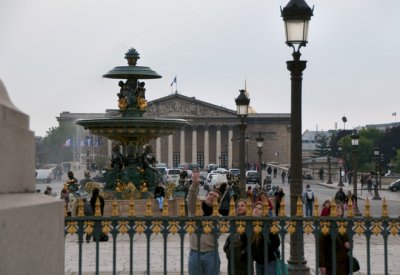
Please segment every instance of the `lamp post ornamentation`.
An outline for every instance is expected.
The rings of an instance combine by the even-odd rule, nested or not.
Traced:
[[[235,100],[237,108],[237,114],[240,119],[239,130],[240,128],[240,134],[239,157],[239,167],[240,171],[239,178],[239,183],[240,197],[245,199],[246,195],[245,170],[245,131],[247,126],[245,123],[245,119],[248,114],[248,108],[250,101],[245,92],[245,90],[239,90],[240,94]]]
[[[291,121],[290,166],[291,175],[290,182],[290,212],[291,216],[296,216],[296,204],[299,197],[301,197],[303,189],[302,182],[302,114],[301,110],[302,102],[302,76],[303,72],[306,67],[306,61],[300,60],[300,48],[307,45],[308,39],[308,28],[310,19],[313,15],[313,11],[304,0],[290,0],[288,4],[281,10],[281,15],[284,21],[285,26],[286,42],[288,46],[293,48],[293,61],[287,61],[287,67],[291,74]],[[288,261],[290,269],[290,273],[297,274],[310,274],[310,270],[304,256],[304,240],[302,234],[290,234],[290,257]]]
[[[261,131],[256,139],[257,146],[258,150],[258,158],[259,176],[259,183],[261,187],[262,185],[262,163],[263,145],[264,139],[261,134]]]
[[[352,177],[353,181],[353,194],[358,201],[357,196],[357,183],[358,163],[358,154],[359,136],[357,132],[355,130],[351,136],[351,140],[353,151],[352,149],[353,169],[353,173]],[[355,203],[354,208],[354,214],[357,216],[361,216],[361,214],[358,207],[358,203]]]
[[[374,148],[375,167],[376,177],[375,175],[374,193],[374,197],[371,199],[376,200],[381,200],[381,198],[379,194],[378,188],[379,182],[379,165],[380,155],[379,148],[377,147]]]

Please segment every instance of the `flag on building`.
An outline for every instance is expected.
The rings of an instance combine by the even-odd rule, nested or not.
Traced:
[[[71,138],[68,138],[63,145],[63,147],[67,147],[71,146]]]
[[[170,86],[172,87],[174,83],[177,83],[177,76],[175,76],[175,77],[171,83]]]

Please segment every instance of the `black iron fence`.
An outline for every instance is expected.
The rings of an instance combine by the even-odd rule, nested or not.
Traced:
[[[278,264],[288,264],[289,274],[320,274],[320,253],[329,253],[331,257],[331,274],[341,274],[336,265],[337,257],[337,237],[346,236],[349,240],[348,259],[357,258],[360,264],[362,274],[400,274],[398,258],[400,219],[389,217],[386,200],[383,200],[381,217],[370,217],[369,200],[365,202],[364,216],[353,216],[351,201],[344,217],[337,217],[334,201],[329,216],[320,217],[318,201],[314,201],[314,217],[303,217],[302,204],[299,199],[297,206],[297,215],[293,217],[286,216],[284,202],[278,217],[268,217],[268,204],[263,206],[264,218],[251,217],[251,203],[247,202],[247,216],[234,216],[234,201],[231,202],[230,216],[219,217],[216,203],[212,216],[204,217],[200,215],[200,200],[197,204],[197,217],[186,217],[184,202],[179,203],[177,216],[170,216],[168,208],[168,200],[164,201],[164,206],[162,213],[153,213],[153,200],[147,200],[144,213],[136,213],[134,200],[132,199],[126,212],[121,214],[118,201],[112,201],[111,216],[101,216],[98,202],[94,216],[83,216],[83,202],[79,200],[76,217],[65,217],[66,253],[66,272],[74,272],[81,274],[88,272],[114,274],[161,274],[187,274],[188,248],[188,235],[195,234],[199,239],[202,234],[212,234],[220,246],[214,248],[222,260],[221,269],[222,274],[228,273],[227,259],[222,247],[227,237],[232,234],[246,235],[247,240],[252,240],[256,233],[264,236],[264,261],[268,260],[268,247],[271,234],[279,236],[280,242],[279,257],[282,261]],[[304,237],[304,243],[298,251],[291,251],[290,235],[298,234]],[[250,272],[253,265],[252,245],[247,245],[244,249]],[[329,251],[321,251],[321,237],[330,236]],[[354,261],[348,260],[349,274],[353,274]],[[235,258],[235,249],[231,246],[230,261]],[[234,265],[230,265],[230,274],[235,274]],[[89,245],[86,242],[88,236],[91,236]],[[267,268],[264,274],[269,274]]]

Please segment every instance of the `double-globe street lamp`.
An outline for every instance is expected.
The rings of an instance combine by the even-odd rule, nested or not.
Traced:
[[[376,175],[374,189],[374,197],[371,199],[376,200],[381,200],[381,198],[379,194],[378,188],[379,182],[379,168],[380,152],[378,147],[375,147],[374,149],[375,167],[375,173]]]
[[[358,163],[358,154],[359,136],[357,132],[355,130],[351,136],[351,141],[353,150],[352,151],[353,169],[353,173],[352,177],[353,181],[353,193],[357,201],[358,201],[357,196],[357,183]],[[361,214],[359,211],[358,207],[358,203],[355,203],[354,208],[354,213],[356,216],[360,216]]]
[[[290,166],[291,171],[290,186],[290,213],[292,217],[296,216],[296,206],[298,198],[301,197],[303,188],[302,185],[302,113],[301,109],[302,105],[302,73],[306,66],[306,61],[299,60],[301,55],[300,50],[301,46],[306,46],[307,42],[309,24],[313,11],[304,0],[291,0],[280,12],[285,24],[286,44],[293,49],[293,61],[286,61],[288,70],[291,72],[291,121]],[[290,267],[291,272],[305,274],[309,274],[310,269],[306,266],[307,262],[304,257],[304,242],[302,234],[290,234],[290,258],[288,262]]]
[[[240,94],[235,100],[237,108],[237,114],[240,119],[239,130],[240,128],[240,133],[239,156],[239,167],[240,171],[239,178],[239,183],[240,197],[245,199],[246,195],[245,170],[245,132],[246,128],[245,119],[248,114],[248,108],[250,101],[249,96],[248,98],[244,90],[239,90]]]
[[[259,166],[258,164],[259,170],[259,183],[261,187],[262,185],[262,163],[263,145],[264,139],[261,134],[261,132],[259,132],[259,134],[257,138],[256,137],[256,142],[258,150],[258,160]]]

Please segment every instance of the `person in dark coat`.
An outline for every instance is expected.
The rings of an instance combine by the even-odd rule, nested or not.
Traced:
[[[100,203],[100,208],[101,216],[105,215],[104,214],[104,207],[105,203],[104,198],[100,195],[100,191],[98,188],[94,188],[92,191],[92,196],[90,200],[90,204],[92,213],[94,216],[96,213],[95,211],[96,207],[96,203],[98,199]],[[104,241],[108,240],[108,236],[104,234],[101,234],[100,239],[100,241]],[[92,234],[86,234],[86,242],[89,243],[92,236]]]
[[[235,232],[230,234],[225,243],[223,248],[227,258],[228,262],[228,275],[247,275],[247,247],[248,243],[246,233],[240,234]],[[246,216],[246,199],[241,199],[237,201],[236,212],[236,216]],[[232,248],[233,245],[233,263],[231,258]],[[251,273],[249,274],[254,274],[253,268],[251,265]],[[232,265],[234,265],[234,272],[231,271]]]
[[[347,234],[342,235],[338,233],[335,240],[336,246],[336,275],[349,275],[349,258],[348,253],[350,246],[349,238]],[[320,275],[329,275],[333,274],[332,267],[332,236],[329,234],[326,235],[322,234],[320,235],[319,242],[320,247],[319,262]],[[336,201],[336,214],[338,217],[342,217],[344,212],[344,208],[342,202]],[[333,208],[333,206],[330,207]]]
[[[262,232],[253,234],[251,245],[253,259],[256,263],[256,275],[262,275],[266,273],[264,271],[266,267],[268,270],[268,274],[276,274],[276,261],[280,256],[279,248],[280,244],[280,240],[279,235],[275,234],[269,233],[268,238],[269,238],[268,243],[268,263],[265,265],[264,258],[265,253],[264,248],[264,237]],[[259,217],[262,216],[263,210],[263,204],[259,201],[254,204],[253,210],[253,216]]]
[[[226,183],[222,183],[219,188],[219,190],[222,195],[219,206],[219,213],[224,216],[228,216],[229,212],[230,206],[231,197],[230,190],[228,190],[228,184]]]

